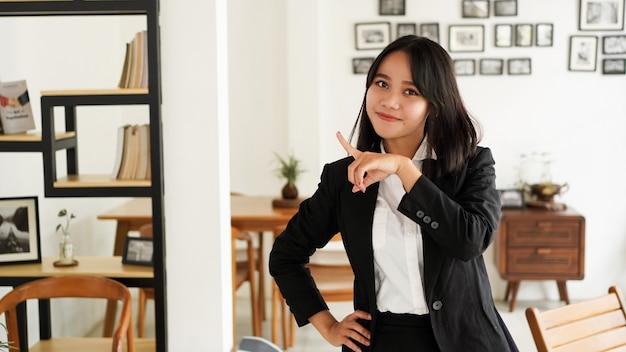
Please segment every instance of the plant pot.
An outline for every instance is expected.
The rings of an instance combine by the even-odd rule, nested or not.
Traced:
[[[292,184],[286,184],[282,189],[282,197],[285,199],[296,199],[298,196],[298,190],[296,186]]]

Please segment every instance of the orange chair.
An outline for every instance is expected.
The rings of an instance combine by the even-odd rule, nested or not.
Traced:
[[[144,337],[145,333],[145,311],[147,300],[150,299],[154,300],[155,297],[154,288],[139,288],[138,301],[138,307],[137,330],[137,336],[140,338]],[[139,233],[140,237],[149,238],[153,238],[153,226],[151,223],[143,225],[139,228]]]
[[[231,227],[232,255],[232,289],[233,311],[233,336],[236,336],[236,292],[245,282],[249,282],[250,290],[250,296],[252,312],[252,320],[253,334],[256,336],[261,336],[261,318],[259,310],[258,292],[256,276],[256,266],[255,251],[252,239],[249,233],[239,231],[237,228]],[[243,262],[236,259],[236,241],[246,241],[247,258]]]

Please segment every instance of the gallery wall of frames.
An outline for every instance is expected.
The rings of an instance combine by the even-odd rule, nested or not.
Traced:
[[[355,23],[355,49],[364,54],[352,59],[353,74],[366,74],[378,52],[391,41],[401,36],[413,34],[427,37],[441,44],[451,55],[457,76],[493,75],[530,75],[532,71],[532,56],[509,57],[506,52],[507,48],[519,47],[552,48],[555,40],[554,34],[555,30],[553,23],[525,21],[516,21],[519,6],[523,6],[523,1],[511,0],[459,0],[461,10],[458,23],[444,24],[437,22],[414,23],[406,15],[407,0],[378,0],[378,16],[371,21]],[[578,32],[568,36],[567,69],[571,71],[586,72],[597,72],[608,75],[626,74],[626,34],[624,30],[624,0],[578,0]],[[500,57],[496,56],[483,57],[486,45],[503,52]],[[440,29],[447,31],[447,42],[441,40]],[[486,26],[490,27],[492,36],[486,37]],[[416,2],[408,1],[408,6],[417,6]],[[490,18],[497,19],[498,23],[484,20]],[[389,21],[390,16],[398,20]],[[456,57],[462,53],[464,57]],[[465,57],[469,53],[472,57]]]

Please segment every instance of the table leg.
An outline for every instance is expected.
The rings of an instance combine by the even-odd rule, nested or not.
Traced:
[[[114,245],[113,256],[121,256],[123,255],[125,240],[131,227],[130,223],[126,221],[122,221],[118,220],[117,223],[115,239]]]
[[[26,302],[22,302],[16,306],[16,310],[18,325],[18,330],[20,345],[20,351],[28,351],[29,344],[28,337],[28,326],[27,319]]]
[[[258,255],[259,259],[258,263],[259,279],[259,291],[258,298],[259,304],[258,304],[260,316],[260,321],[266,320],[265,294],[265,271],[264,248],[264,238],[263,233],[261,230],[259,233],[259,251]]]
[[[50,299],[41,299],[38,301],[39,317],[39,321],[40,339],[45,340],[51,338],[51,322],[50,303]]]

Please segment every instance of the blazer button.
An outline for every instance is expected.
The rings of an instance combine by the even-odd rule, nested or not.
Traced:
[[[435,221],[433,221],[430,226],[431,226],[432,229],[437,229],[439,227],[439,223]]]
[[[433,305],[432,306],[434,310],[439,310],[441,309],[443,304],[442,302],[438,300],[438,301],[433,302]]]
[[[427,216],[424,216],[423,221],[427,224],[429,224],[431,221],[431,217]]]
[[[424,211],[420,210],[419,209],[416,213],[416,216],[419,218],[423,218],[425,214]]]

